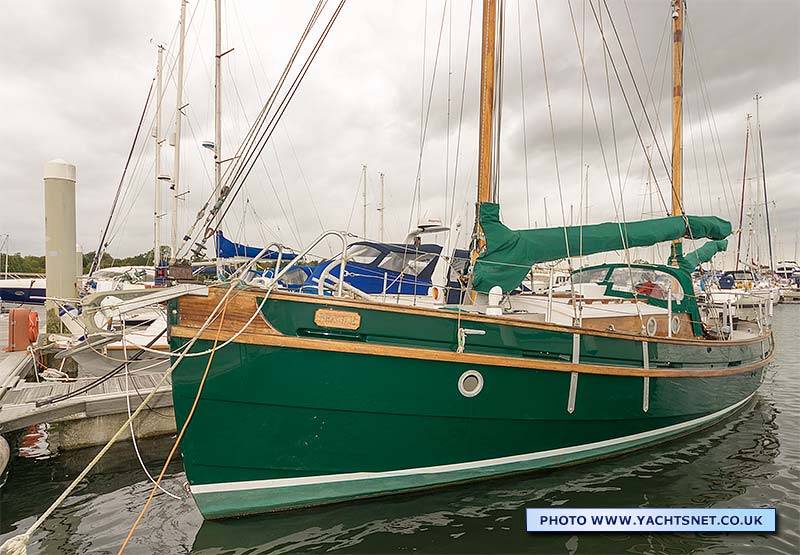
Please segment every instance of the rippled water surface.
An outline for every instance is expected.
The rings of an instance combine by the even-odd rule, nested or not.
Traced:
[[[404,496],[221,522],[203,522],[191,498],[181,489],[185,479],[180,461],[172,464],[163,487],[182,496],[177,500],[159,493],[125,553],[191,553],[204,555],[282,553],[439,553],[678,554],[691,553],[730,554],[800,553],[800,331],[800,306],[777,306],[774,325],[778,347],[777,362],[771,366],[755,402],[732,419],[699,434],[622,457],[570,468]],[[151,490],[129,444],[118,445],[83,485],[36,532],[27,551],[32,554],[116,553]],[[524,507],[778,507],[777,534],[525,534]],[[0,490],[0,542],[26,529],[97,452],[86,450],[44,458],[17,458],[12,461],[5,485]],[[151,472],[158,473],[171,443],[169,439],[141,443]],[[224,437],[218,447],[225,450]]]

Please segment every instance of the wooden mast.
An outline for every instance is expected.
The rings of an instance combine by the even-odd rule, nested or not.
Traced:
[[[497,0],[483,0],[482,45],[481,68],[480,123],[479,132],[478,190],[474,231],[474,237],[471,257],[473,268],[478,255],[485,245],[480,226],[480,203],[495,201],[491,184],[492,178],[492,140],[494,105],[495,49],[495,39]]]
[[[683,216],[682,195],[682,99],[683,65],[683,0],[672,0],[673,38],[673,87],[672,110],[672,216]],[[682,254],[682,239],[676,239],[672,245],[670,263],[676,266]]]
[[[482,56],[480,114],[479,151],[478,202],[493,202],[491,182],[492,170],[492,140],[494,105],[494,83],[495,69],[494,65],[495,51],[495,37],[497,0],[483,0]]]

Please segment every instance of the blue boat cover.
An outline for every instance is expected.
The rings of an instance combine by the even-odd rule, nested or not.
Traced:
[[[238,257],[255,258],[261,251],[263,247],[255,247],[239,244],[225,238],[222,231],[218,230],[215,237],[216,253],[216,258],[229,258]],[[261,259],[274,260],[278,259],[278,251],[269,250],[263,255]],[[282,255],[282,260],[292,260],[298,255],[284,252]]]

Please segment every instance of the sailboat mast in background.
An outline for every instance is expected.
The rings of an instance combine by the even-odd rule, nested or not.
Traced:
[[[380,214],[379,237],[380,242],[384,242],[384,225],[385,203],[385,175],[382,171],[380,174],[379,172],[380,184],[380,209],[379,207]]]
[[[171,240],[170,245],[171,249],[170,262],[175,263],[177,256],[178,205],[180,198],[179,194],[181,129],[182,119],[183,97],[184,58],[185,46],[186,0],[181,0],[179,44],[177,75],[177,90],[176,111],[173,170],[172,191]]]
[[[215,97],[214,102],[215,108],[214,131],[215,129],[214,150],[214,175],[215,197],[219,201],[221,197],[221,158],[222,140],[221,117],[221,59],[222,55],[221,46],[221,6],[222,0],[215,0],[215,8],[216,12],[215,23]],[[216,227],[219,228],[221,221],[221,215],[218,211],[216,218]]]
[[[757,92],[755,96],[756,106],[756,125],[758,133],[758,145],[757,154],[759,157],[759,163],[756,169],[756,172],[763,186],[764,198],[764,205],[769,255],[770,273],[773,273],[775,267],[774,262],[772,242],[772,231],[770,226],[769,209],[769,202],[767,192],[767,188],[765,172],[765,164],[760,120],[759,101],[762,97]]]
[[[222,55],[221,46],[221,6],[222,0],[215,0],[215,77],[214,86],[215,90],[214,105],[215,112],[214,121],[214,178],[215,198],[217,203],[221,203],[222,198],[221,189],[222,185],[221,180],[221,156],[222,140],[221,117],[221,59]],[[223,272],[221,256],[215,255],[217,276],[221,276]],[[215,218],[214,224],[216,229],[220,230],[222,217],[219,211]],[[220,240],[215,238],[215,242]],[[218,246],[215,250],[219,251]]]
[[[161,225],[162,201],[161,182],[162,178],[161,173],[161,148],[163,140],[162,137],[162,121],[161,112],[163,92],[163,82],[162,78],[163,70],[163,44],[158,44],[157,69],[157,79],[155,129],[154,133],[155,145],[154,182],[155,191],[154,208],[154,266],[158,267],[161,263]]]
[[[737,246],[735,264],[735,270],[739,269],[741,243],[743,232],[743,217],[745,197],[747,177],[747,165],[750,130],[750,122],[751,114],[747,114],[746,118],[747,122],[746,127],[746,138],[745,145],[744,164],[742,184],[740,209]]]
[[[365,238],[367,237],[367,166],[362,164],[362,192],[363,210],[362,233],[362,237]]]

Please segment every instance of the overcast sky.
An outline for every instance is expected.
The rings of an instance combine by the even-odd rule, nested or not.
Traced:
[[[440,218],[452,225],[461,224],[460,243],[465,245],[472,222],[476,180],[480,0],[473,1],[471,28],[469,0],[348,1],[224,225],[225,235],[254,244],[276,239],[298,248],[327,227],[362,234],[361,166],[367,164],[367,236],[378,237],[379,172],[385,172],[385,239],[399,242],[419,216]],[[559,225],[565,220],[594,222],[664,215],[658,189],[670,199],[662,155],[669,165],[671,57],[668,0],[609,0],[601,19],[611,52],[605,57],[598,25],[587,0],[560,0],[539,0],[544,56],[543,63],[534,1],[506,0],[500,191],[503,220],[511,227]],[[41,0],[14,4],[0,21],[0,103],[3,119],[0,129],[0,234],[10,233],[12,253],[44,254],[43,163],[60,157],[77,165],[78,239],[87,252],[96,249],[155,71],[157,41],[168,48],[162,123],[170,133],[174,124],[176,33],[180,0],[118,0],[114,2]],[[687,12],[684,148],[685,204],[689,213],[720,215],[738,224],[747,113],[755,113],[754,94],[759,93],[766,173],[777,259],[794,257],[800,220],[800,3],[795,0],[690,0]],[[223,1],[223,50],[235,49],[223,58],[223,159],[232,156],[279,74],[316,3],[312,2]],[[186,44],[186,71],[181,190],[190,190],[181,204],[180,236],[212,190],[212,156],[199,143],[213,138],[213,0],[194,0],[188,4],[189,29]],[[121,257],[152,248],[154,181],[152,128],[155,102],[149,104],[112,231],[111,253]],[[754,225],[764,250],[763,192],[757,192],[755,151],[750,150],[746,209],[757,212]],[[653,161],[656,183],[649,179],[636,125]],[[164,146],[162,173],[172,174],[172,147]],[[583,85],[578,41],[584,42],[588,87]],[[411,207],[419,168],[421,211]],[[553,120],[551,131],[544,77],[546,67]],[[581,191],[588,164],[588,202]],[[624,60],[628,60],[639,92],[633,86]],[[643,118],[640,98],[646,105],[650,124]]]

